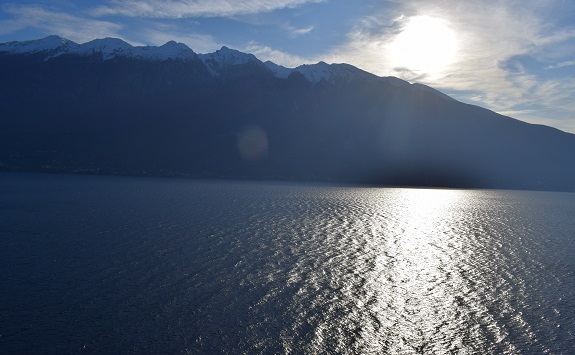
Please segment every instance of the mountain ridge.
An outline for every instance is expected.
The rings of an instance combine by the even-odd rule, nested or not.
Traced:
[[[135,47],[116,39],[94,40],[83,47],[60,37],[50,36],[43,41],[9,42],[0,44],[0,95],[3,99],[4,113],[0,119],[0,170],[230,178],[328,181],[383,185],[575,191],[575,135],[545,126],[532,125],[479,107],[459,102],[435,89],[392,77],[378,77],[347,64],[318,63],[289,69],[225,47],[211,54],[197,54],[187,46],[171,41],[160,47]]]
[[[293,72],[301,73],[306,79],[315,84],[323,80],[334,82],[336,80],[352,80],[359,77],[382,78],[345,63],[328,64],[322,61],[315,64],[303,64],[294,68],[287,68],[269,61],[265,63],[252,54],[229,48],[225,46],[211,53],[197,54],[185,44],[172,41],[160,46],[134,46],[118,38],[109,38],[97,39],[81,44],[56,35],[51,35],[40,39],[0,43],[0,52],[11,54],[36,54],[43,55],[42,61],[52,60],[63,55],[91,56],[95,54],[101,54],[103,60],[108,60],[118,57],[136,58],[146,60],[162,60],[174,59],[189,60],[199,58],[206,66],[212,75],[219,75],[218,67],[221,66],[245,64],[251,62],[265,66],[278,78],[286,78]],[[395,80],[402,85],[411,85],[410,83],[394,77],[387,77],[391,80]],[[445,97],[449,96],[422,84],[418,84],[426,87],[431,91]]]

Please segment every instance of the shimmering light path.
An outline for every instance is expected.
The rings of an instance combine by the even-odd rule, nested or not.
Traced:
[[[280,184],[205,182],[178,180],[21,175],[0,175],[0,271],[5,277],[0,289],[0,311],[12,321],[0,323],[0,348],[10,352],[135,352],[322,353],[567,353],[575,349],[575,241],[575,194],[527,192],[358,188]]]

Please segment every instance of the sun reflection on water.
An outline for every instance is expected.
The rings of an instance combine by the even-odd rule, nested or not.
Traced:
[[[397,189],[397,199],[401,203],[397,207],[400,214],[398,218],[402,224],[411,232],[417,232],[418,236],[425,237],[421,234],[432,234],[443,228],[447,225],[451,225],[450,218],[453,214],[453,210],[456,209],[462,198],[461,192],[454,190],[426,189]],[[409,233],[405,237],[413,237]]]
[[[460,191],[454,190],[424,189],[397,189],[395,199],[396,203],[393,207],[393,233],[399,236],[395,239],[399,244],[399,250],[403,253],[414,253],[431,261],[437,249],[447,247],[446,238],[440,238],[454,226],[456,213],[463,197]]]
[[[458,349],[458,344],[457,329],[458,315],[461,310],[457,308],[457,295],[461,290],[454,292],[454,288],[463,288],[457,278],[458,256],[462,247],[453,231],[458,222],[459,212],[465,201],[465,193],[456,190],[422,189],[395,189],[391,206],[386,206],[390,213],[384,220],[390,222],[381,231],[384,242],[380,251],[385,257],[378,258],[380,271],[380,284],[379,313],[394,342],[387,344],[390,350],[399,351],[429,352]],[[441,344],[446,338],[447,333],[453,344]]]

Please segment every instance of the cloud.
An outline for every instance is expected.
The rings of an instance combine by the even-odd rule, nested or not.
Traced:
[[[575,28],[555,26],[558,14],[554,11],[558,3],[546,0],[516,1],[504,1],[488,0],[480,2],[466,2],[455,0],[440,0],[432,2],[419,0],[395,1],[396,7],[385,8],[361,19],[347,36],[346,41],[326,55],[327,61],[348,62],[363,69],[383,76],[392,75],[408,80],[421,82],[448,92],[460,100],[476,103],[499,112],[515,112],[523,116],[526,112],[518,107],[537,104],[540,108],[539,112],[555,112],[564,116],[538,117],[542,122],[556,126],[567,127],[558,117],[566,117],[569,113],[570,101],[567,97],[575,95],[575,89],[567,79],[548,80],[539,73],[517,62],[512,65],[503,65],[518,57],[530,57],[536,62],[568,54],[568,49],[562,52],[555,50],[562,44],[567,48],[567,41],[575,39]],[[423,15],[442,19],[457,33],[458,51],[454,61],[440,72],[421,75],[406,68],[397,68],[392,59],[391,44],[397,34],[401,32],[403,23],[411,17]],[[550,69],[570,65],[575,65],[575,61],[567,61],[556,58],[557,65],[546,67]]]
[[[23,21],[17,20],[0,20],[0,35],[4,35],[16,32],[17,31],[25,28],[28,27],[27,23]]]
[[[219,49],[226,44],[217,42],[212,36],[202,34],[183,32],[176,27],[160,23],[153,23],[148,24],[147,28],[139,33],[144,41],[145,40],[146,44],[157,45],[162,45],[171,40],[185,44],[197,53],[209,53]]]
[[[4,7],[4,11],[14,16],[14,19],[0,22],[0,28],[4,28],[4,31],[0,31],[0,34],[6,34],[28,27],[41,29],[51,34],[56,34],[80,43],[92,40],[95,38],[112,37],[119,37],[118,32],[123,26],[111,22],[91,19],[75,16],[63,13],[53,12],[40,7],[8,5]]]
[[[104,16],[117,15],[134,17],[163,18],[209,17],[231,16],[269,12],[280,9],[297,7],[307,3],[325,1],[323,0],[248,0],[244,1],[228,0],[113,0],[109,0],[109,5],[97,7],[92,10],[92,14],[96,16]]]
[[[308,58],[290,54],[279,50],[274,49],[268,46],[264,46],[259,44],[255,42],[250,42],[246,47],[241,50],[254,54],[259,60],[265,61],[271,61],[277,64],[290,68],[294,68],[300,65],[307,63],[315,63],[319,62],[319,59]]]
[[[565,61],[554,65],[550,65],[544,68],[547,70],[556,69],[557,69],[570,66],[575,66],[575,60],[571,60],[569,61]]]
[[[289,33],[290,37],[296,37],[304,35],[310,33],[314,28],[314,26],[312,25],[306,27],[300,28],[295,27],[288,24],[287,23],[284,27]]]

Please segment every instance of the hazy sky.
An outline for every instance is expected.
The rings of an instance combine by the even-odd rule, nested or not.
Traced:
[[[528,122],[546,124],[575,134],[575,1],[569,0],[363,0],[163,0],[5,0],[0,5],[0,42],[34,39],[54,34],[82,43],[96,38],[117,37],[136,45],[160,45],[170,40],[185,43],[197,53],[212,52],[223,45],[255,54],[260,60],[269,60],[288,67],[321,61],[349,63],[380,76],[394,76],[432,86],[464,102],[476,104]]]

